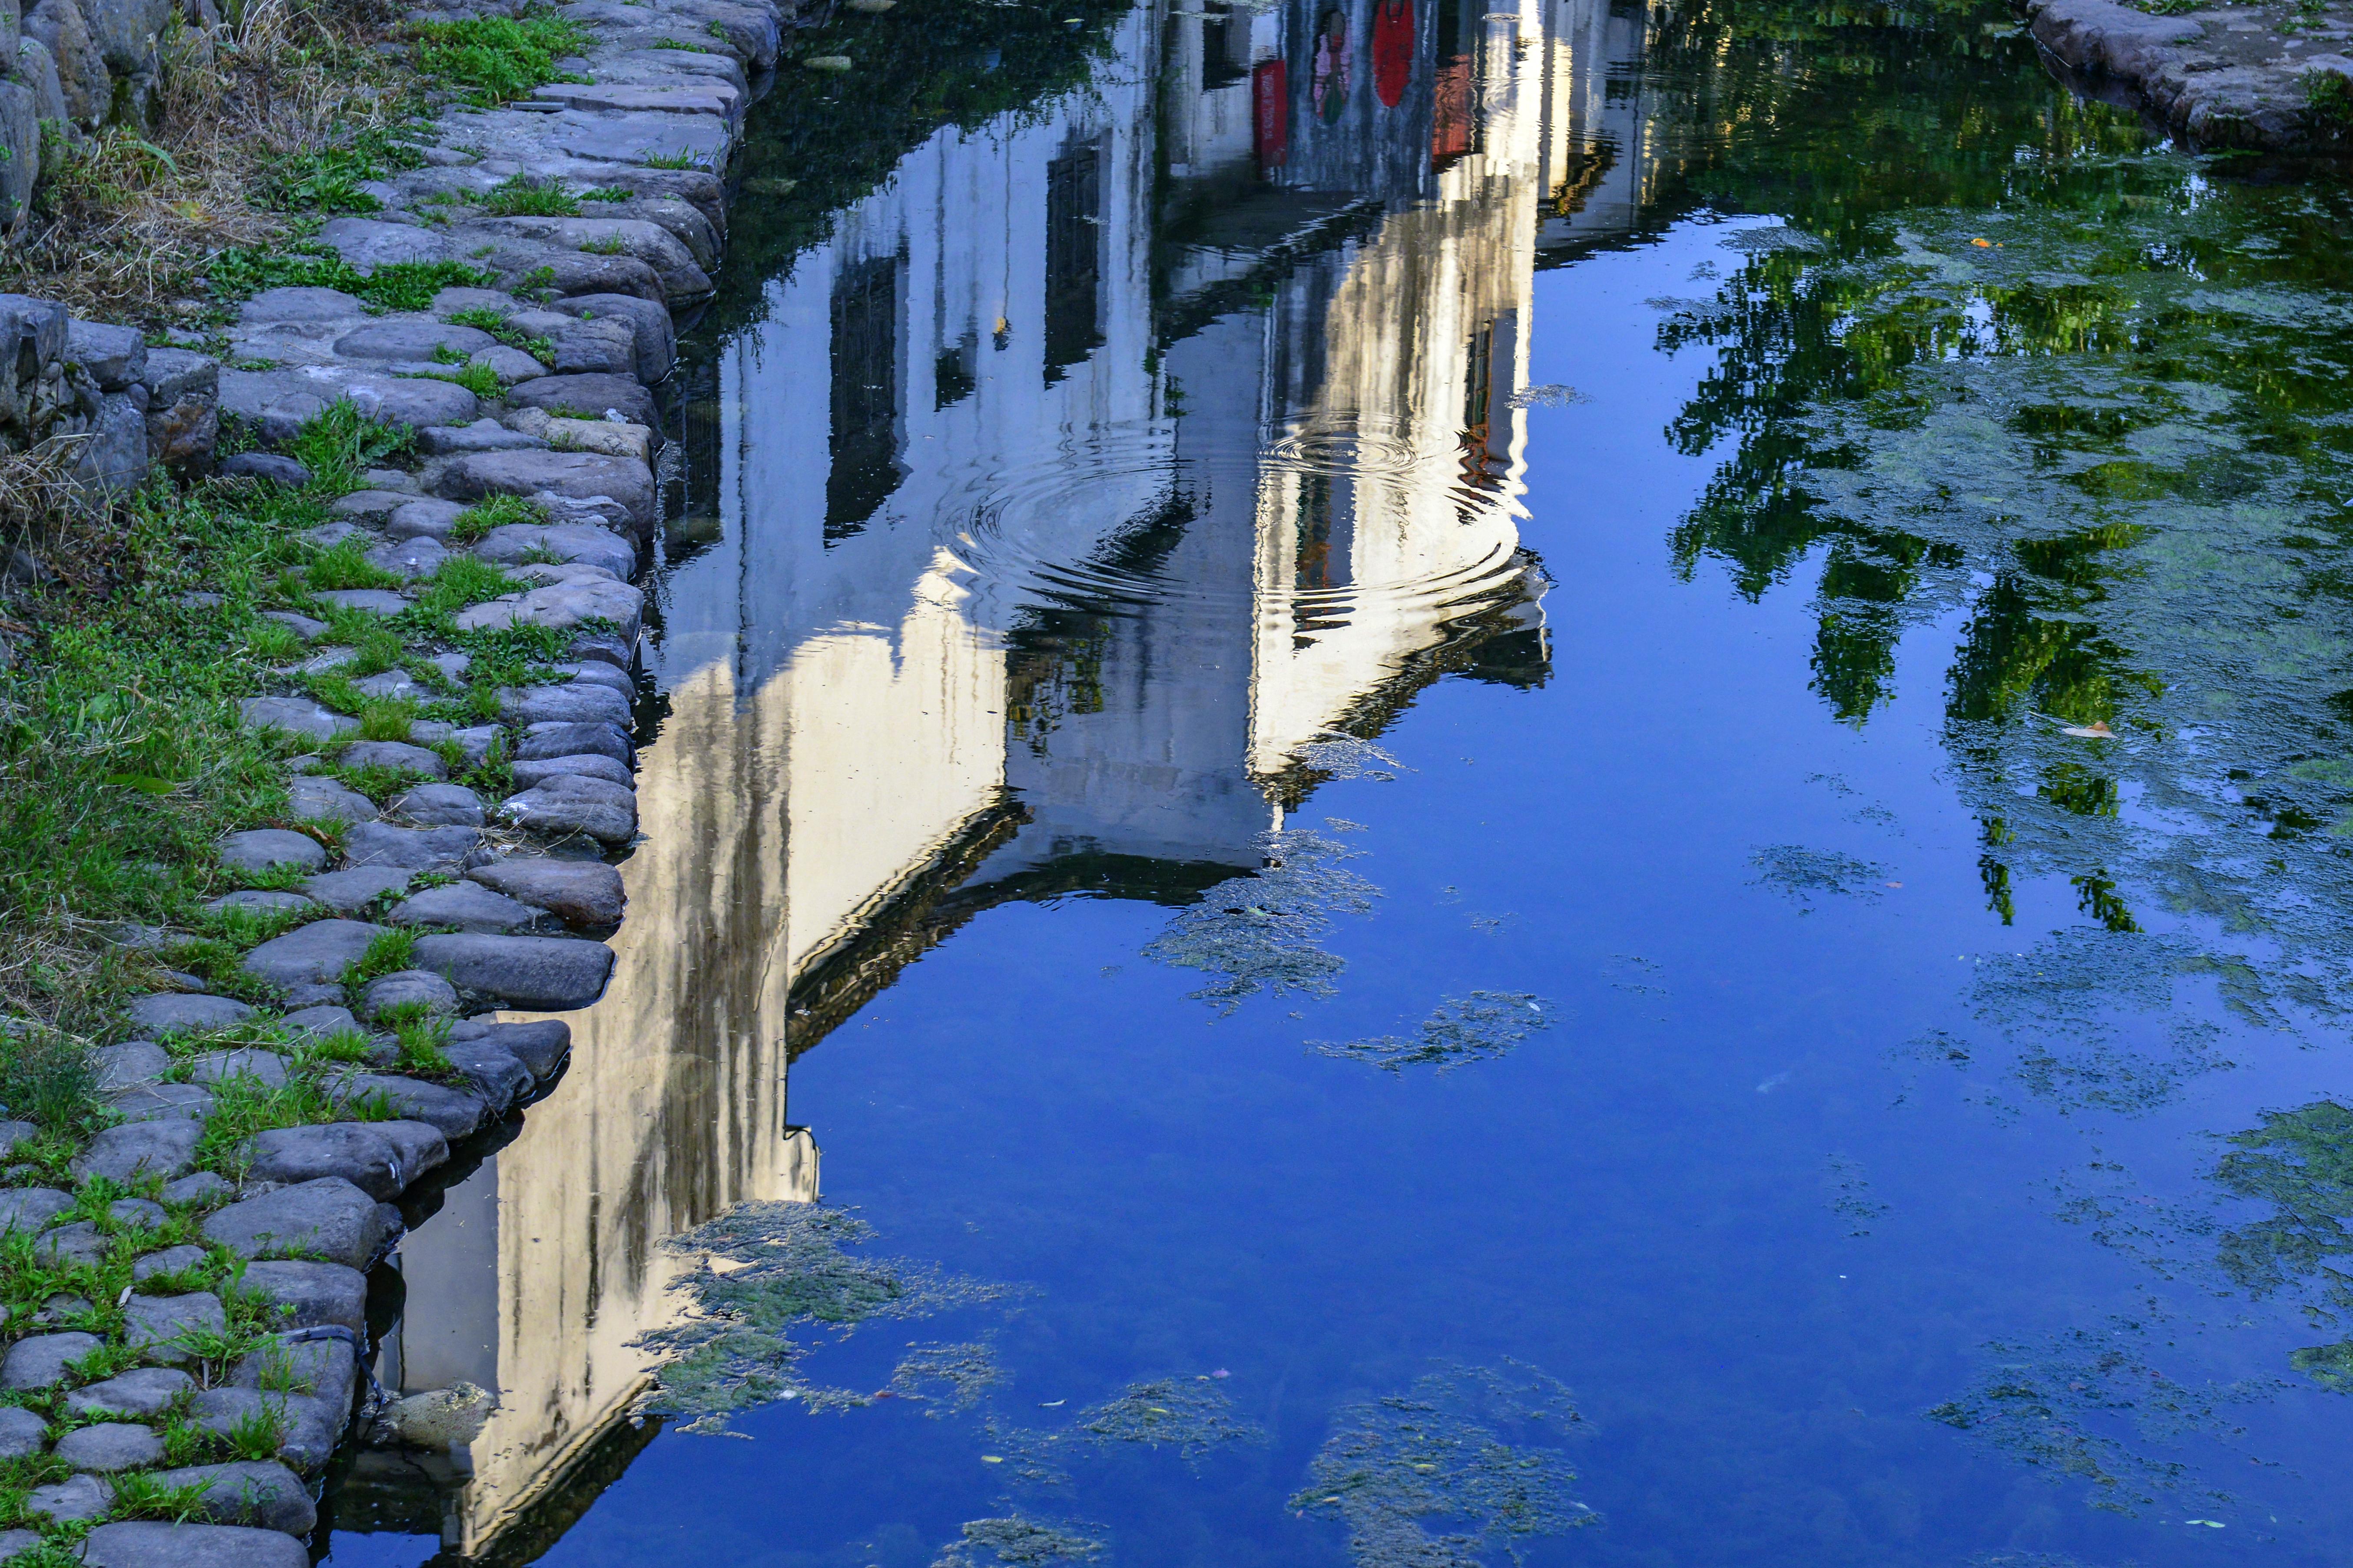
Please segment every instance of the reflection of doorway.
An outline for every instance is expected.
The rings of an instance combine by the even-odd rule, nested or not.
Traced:
[[[1465,394],[1461,466],[1465,484],[1477,489],[1495,489],[1499,481],[1489,467],[1493,385],[1495,326],[1492,321],[1475,331],[1466,352]]]
[[[1251,73],[1248,58],[1249,32],[1247,18],[1237,18],[1230,5],[1208,0],[1201,24],[1201,65],[1200,91],[1207,93],[1240,82]]]
[[[1045,294],[1045,383],[1050,385],[1061,379],[1065,370],[1101,345],[1102,157],[1099,146],[1092,142],[1071,148],[1049,164]]]
[[[1437,60],[1433,93],[1432,132],[1430,153],[1432,168],[1439,171],[1479,148],[1479,98],[1475,58],[1478,42],[1472,35],[1472,18],[1461,0],[1440,0],[1434,34]]]
[[[830,468],[828,476],[824,538],[828,545],[858,533],[900,483],[905,472],[899,460],[897,351],[903,258],[894,255],[853,262],[838,275],[831,300]]]

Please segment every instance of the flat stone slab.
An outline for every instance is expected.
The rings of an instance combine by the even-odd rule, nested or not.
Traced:
[[[389,928],[363,921],[336,919],[311,922],[259,945],[247,954],[240,967],[256,978],[279,985],[333,983],[364,954],[371,942]],[[385,831],[379,824],[364,824],[353,832]]]
[[[606,685],[587,680],[565,684],[501,689],[498,693],[501,714],[512,723],[552,722],[603,722],[627,727],[632,718],[632,704],[628,697]]]
[[[207,1255],[203,1248],[191,1245],[181,1245],[147,1254],[134,1260],[132,1267],[133,1284],[143,1283],[150,1279],[175,1274],[201,1264]]]
[[[130,1122],[101,1131],[69,1164],[74,1174],[84,1181],[100,1176],[120,1183],[128,1183],[146,1174],[171,1180],[187,1173],[203,1131],[199,1122],[185,1117],[168,1117]]]
[[[100,1049],[91,1055],[99,1074],[96,1088],[103,1093],[159,1080],[171,1065],[171,1057],[159,1046],[148,1041],[132,1041]]]
[[[203,907],[209,912],[218,914],[232,910],[250,910],[259,913],[273,913],[282,911],[298,911],[314,907],[314,901],[298,893],[271,889],[239,889],[209,901]],[[357,797],[364,804],[364,797]]]
[[[344,748],[339,760],[348,768],[383,767],[438,781],[447,777],[447,764],[439,754],[423,746],[399,742],[359,742]]]
[[[100,1348],[103,1342],[97,1336],[78,1331],[30,1336],[12,1345],[0,1363],[0,1389],[37,1389],[52,1387],[66,1378],[69,1363],[80,1361]]]
[[[501,1046],[481,1042],[461,1044],[448,1043],[442,1046],[443,1058],[465,1078],[474,1092],[485,1101],[492,1114],[501,1114],[532,1090],[536,1076],[518,1058]]]
[[[205,1486],[198,1506],[203,1517],[220,1524],[248,1524],[289,1536],[308,1536],[317,1525],[316,1509],[301,1479],[280,1463],[243,1461],[163,1470],[154,1479],[164,1487]]]
[[[605,419],[611,411],[620,413],[624,421],[650,428],[659,426],[659,413],[652,395],[632,374],[588,374],[548,376],[508,388],[507,402],[513,407],[533,407],[594,421]]]
[[[386,813],[407,825],[480,827],[486,816],[481,799],[470,789],[452,784],[427,784],[408,790],[389,803]]]
[[[427,889],[407,899],[391,911],[387,920],[397,925],[454,927],[460,931],[499,933],[531,925],[545,917],[543,910],[468,880]]]
[[[37,1414],[18,1406],[0,1406],[0,1458],[17,1458],[42,1452],[47,1444],[47,1424]]]
[[[489,1110],[480,1095],[415,1079],[382,1074],[354,1074],[337,1082],[334,1092],[345,1100],[381,1096],[404,1117],[430,1125],[447,1140],[460,1140],[478,1129]]]
[[[337,1122],[269,1131],[255,1135],[248,1143],[255,1179],[292,1184],[330,1177],[348,1182],[380,1202],[396,1198],[424,1171],[447,1160],[446,1143],[429,1157],[412,1158],[401,1143],[379,1131],[380,1123]]]
[[[451,460],[435,479],[435,491],[444,499],[470,503],[499,493],[529,497],[543,491],[579,501],[603,496],[619,503],[640,536],[651,531],[659,514],[652,469],[644,462],[598,454],[525,449],[466,455]],[[508,392],[509,400],[531,398],[531,389],[545,387],[549,382],[619,380],[603,377],[560,377],[523,383]],[[628,384],[639,400],[647,396],[632,377]]]
[[[159,1194],[165,1203],[176,1205],[211,1206],[232,1196],[235,1190],[227,1180],[216,1173],[203,1171],[164,1184]]]
[[[634,776],[627,766],[610,758],[590,753],[531,761],[519,761],[510,763],[510,772],[518,789],[531,789],[560,774],[575,774],[602,780],[620,786],[634,788]]]
[[[157,994],[134,999],[125,1010],[130,1024],[142,1034],[158,1036],[225,1027],[254,1016],[254,1007],[231,998],[195,994]]]
[[[608,845],[627,843],[635,837],[638,821],[634,790],[581,774],[561,774],[502,801],[496,813],[503,820],[548,835],[585,834]]]
[[[367,796],[347,787],[330,776],[299,775],[289,783],[289,813],[298,820],[315,821],[338,820],[348,823],[374,820],[379,813]]]
[[[410,602],[396,593],[380,589],[354,589],[321,592],[312,596],[325,603],[353,611],[385,616],[397,616],[410,607]]]
[[[338,713],[309,698],[256,697],[240,701],[240,721],[247,729],[275,729],[313,740],[330,740],[358,728],[357,721]],[[323,631],[323,623],[307,622]]]
[[[522,1023],[501,1024],[469,1020],[451,1026],[451,1044],[480,1043],[511,1053],[541,1081],[549,1079],[562,1066],[570,1047],[570,1026],[561,1019],[545,1019]]]
[[[366,1268],[403,1228],[397,1212],[343,1179],[323,1178],[302,1182],[227,1205],[206,1218],[202,1228],[205,1237],[248,1258],[300,1253],[357,1268]],[[5,1385],[5,1370],[0,1368],[0,1385]]]
[[[345,835],[343,847],[351,867],[393,867],[416,871],[458,871],[480,841],[480,830],[459,826],[405,828],[380,822],[361,825]]]
[[[362,1009],[370,1019],[381,1022],[396,1010],[422,1006],[433,1016],[448,1016],[458,1012],[459,997],[449,981],[429,971],[410,970],[389,973],[369,983],[363,994]]]
[[[543,937],[455,933],[419,936],[412,948],[412,962],[443,975],[462,989],[491,996],[506,1005],[537,1011],[563,1011],[588,1005],[601,995],[613,966],[613,952],[602,942]]]
[[[628,733],[612,726],[600,723],[547,723],[531,725],[512,753],[517,761],[542,761],[556,757],[592,754],[607,756],[626,765],[633,762],[634,750]]]
[[[102,1423],[75,1429],[58,1439],[54,1451],[58,1458],[78,1470],[105,1474],[153,1466],[164,1458],[163,1440],[146,1426],[125,1423]]]
[[[565,562],[599,566],[623,581],[634,574],[638,552],[629,542],[604,528],[575,524],[543,525],[509,524],[491,531],[472,547],[477,557],[501,564],[521,564],[525,557],[551,554]]]
[[[137,1086],[108,1096],[110,1107],[133,1123],[163,1120],[199,1120],[211,1114],[214,1096],[203,1087],[185,1084],[162,1083]]]
[[[133,1369],[65,1394],[67,1407],[81,1415],[114,1415],[143,1417],[161,1415],[181,1393],[195,1387],[191,1374],[174,1368],[144,1367]]]
[[[259,871],[290,865],[306,872],[323,868],[328,858],[325,847],[309,836],[286,829],[258,829],[230,834],[220,842],[219,863],[227,869],[240,871]]]
[[[288,1077],[284,1058],[277,1053],[256,1047],[203,1053],[191,1059],[189,1079],[206,1086],[238,1078],[253,1078],[269,1089],[284,1086]]]
[[[90,1531],[81,1555],[85,1568],[310,1568],[310,1552],[294,1535],[275,1530],[238,1526],[140,1521],[105,1524]]]
[[[616,925],[621,919],[627,903],[620,871],[602,862],[517,857],[476,868],[467,874],[471,881],[518,900],[548,910],[571,924],[596,927]]]
[[[102,1261],[108,1249],[108,1239],[91,1221],[79,1221],[54,1226],[41,1233],[35,1242],[34,1256],[37,1261],[51,1267],[82,1264],[95,1265]]]
[[[280,1309],[279,1328],[291,1330],[332,1324],[364,1332],[365,1326],[366,1277],[356,1269],[341,1264],[292,1260],[259,1260],[248,1264],[243,1281],[245,1289],[260,1295]]]
[[[456,523],[466,509],[459,503],[436,498],[410,498],[389,514],[385,522],[385,532],[394,540],[430,538],[447,546],[452,544]]]
[[[237,1387],[217,1387],[199,1393],[189,1405],[192,1425],[227,1436],[241,1423],[264,1415],[282,1418],[287,1426],[279,1448],[279,1458],[307,1474],[325,1466],[348,1423],[351,1403],[348,1394],[340,1401]]]
[[[62,1482],[33,1489],[26,1498],[23,1508],[27,1514],[45,1517],[58,1524],[95,1518],[104,1513],[112,1504],[113,1491],[100,1477],[78,1473]]]
[[[179,1342],[187,1334],[199,1331],[226,1329],[226,1319],[221,1302],[212,1292],[198,1291],[171,1296],[132,1295],[124,1305],[125,1342],[152,1360],[169,1364],[181,1364],[194,1359],[194,1352]]]
[[[357,1031],[359,1027],[357,1018],[348,1008],[338,1005],[318,1005],[286,1014],[279,1021],[280,1027],[293,1032],[300,1036],[321,1037],[343,1031]]]
[[[415,874],[406,868],[375,866],[348,868],[309,878],[304,881],[305,891],[323,904],[346,915],[362,912],[382,896],[404,891]]]

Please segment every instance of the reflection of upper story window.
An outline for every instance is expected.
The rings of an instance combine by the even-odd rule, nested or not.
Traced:
[[[1237,16],[1231,5],[1211,0],[1202,7],[1206,14],[1201,21],[1202,65],[1201,91],[1212,91],[1241,82],[1250,76],[1250,27],[1247,16]]]
[[[1103,158],[1099,143],[1091,141],[1072,146],[1048,166],[1045,301],[1045,384],[1060,381],[1067,367],[1079,362],[1102,344]]]
[[[825,538],[828,545],[858,533],[898,486],[907,471],[901,460],[899,331],[905,266],[903,257],[896,254],[846,264],[836,278],[830,305],[829,471],[828,476]]]

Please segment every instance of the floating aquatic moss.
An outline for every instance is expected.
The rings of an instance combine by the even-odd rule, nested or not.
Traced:
[[[1311,1041],[1309,1046],[1321,1055],[1367,1063],[1394,1073],[1413,1066],[1431,1066],[1441,1073],[1464,1063],[1504,1056],[1531,1033],[1551,1027],[1550,1005],[1531,994],[1474,990],[1465,996],[1446,998],[1412,1037],[1387,1036],[1347,1042]]]
[[[1826,1179],[1830,1191],[1826,1202],[1831,1210],[1849,1221],[1849,1236],[1869,1236],[1869,1223],[1887,1214],[1890,1205],[1872,1198],[1869,1179],[1860,1163],[1843,1154],[1831,1154],[1826,1163]]]
[[[928,1403],[925,1415],[938,1417],[944,1411],[961,1412],[972,1408],[992,1389],[1007,1381],[991,1345],[985,1343],[936,1343],[913,1345],[895,1369],[889,1387],[897,1396]],[[936,1394],[926,1391],[935,1387],[944,1391]]]
[[[1367,779],[1393,782],[1398,771],[1413,771],[1371,741],[1335,731],[1295,748],[1293,754],[1304,766],[1337,780]]]
[[[2353,1270],[2336,1261],[2353,1258],[2353,1110],[2334,1100],[2320,1100],[2294,1110],[2265,1113],[2256,1127],[2231,1136],[2232,1150],[2218,1163],[2212,1178],[2227,1194],[2270,1205],[2267,1215],[2225,1232],[2217,1253],[2232,1281],[2259,1298],[2282,1289],[2294,1281],[2316,1281],[2319,1321],[2334,1323],[2353,1317]]]
[[[1209,888],[1202,903],[1181,911],[1164,932],[1142,949],[1145,955],[1172,966],[1199,969],[1224,978],[1190,994],[1230,1013],[1243,1000],[1262,991],[1278,995],[1290,991],[1322,997],[1336,994],[1331,978],[1345,968],[1345,961],[1318,945],[1341,913],[1366,914],[1381,889],[1338,863],[1362,853],[1309,830],[1268,833],[1261,842],[1266,863],[1258,872]]]
[[[1565,1386],[1544,1373],[1512,1362],[1501,1369],[1455,1367],[1418,1379],[1408,1393],[1349,1406],[1335,1413],[1333,1432],[1310,1465],[1308,1484],[1289,1500],[1298,1512],[1336,1518],[1346,1525],[1348,1551],[1358,1568],[1473,1568],[1495,1550],[1516,1553],[1519,1542],[1597,1521],[1599,1516],[1568,1495],[1576,1477],[1558,1445],[1579,1421]]]
[[[1998,955],[1978,965],[1969,994],[1977,1017],[2000,1030],[2017,1047],[2010,1071],[2031,1093],[2065,1113],[2094,1110],[2137,1116],[2172,1101],[2191,1079],[2234,1066],[2219,1049],[2219,1031],[2205,1019],[2161,1017],[2171,1004],[2178,976],[2214,971],[2214,963],[2181,939],[2073,926],[2049,934],[2022,953]],[[2124,1039],[2119,1020],[2132,1013],[2155,1016],[2136,1040]]]
[[[1071,1525],[1051,1525],[1017,1515],[967,1521],[962,1528],[961,1539],[940,1552],[931,1568],[988,1568],[992,1563],[1015,1568],[1059,1563],[1092,1562],[1102,1555],[1103,1542],[1098,1535],[1083,1534]]]
[[[1175,1448],[1186,1463],[1195,1464],[1217,1448],[1230,1445],[1262,1445],[1269,1440],[1263,1427],[1235,1415],[1230,1399],[1217,1384],[1219,1374],[1170,1375],[1130,1384],[1113,1398],[1082,1410],[1067,1426],[1048,1430],[1027,1428],[992,1418],[988,1425],[988,1437],[1004,1451],[1000,1458],[1010,1462],[1012,1478],[1023,1484],[1053,1488],[1071,1484],[1067,1465],[1084,1454],[1123,1445]]]
[[[1764,847],[1752,854],[1750,862],[1758,873],[1752,880],[1775,890],[1810,909],[1816,894],[1831,893],[1850,897],[1877,898],[1886,868],[1836,852],[1819,850],[1795,845]]]
[[[2327,1389],[2342,1394],[2353,1394],[2353,1342],[2341,1342],[2331,1345],[2300,1348],[2291,1352],[2289,1359],[2292,1368]]]
[[[792,1338],[793,1329],[814,1325],[842,1334],[871,1320],[919,1318],[955,1306],[997,1300],[1008,1293],[1007,1288],[950,1275],[912,1260],[856,1256],[844,1249],[871,1240],[874,1230],[849,1210],[797,1203],[754,1202],[737,1205],[703,1226],[669,1240],[665,1247],[698,1257],[694,1266],[672,1287],[690,1298],[697,1312],[686,1321],[645,1335],[634,1342],[665,1357],[640,1407],[647,1413],[690,1417],[686,1431],[722,1432],[735,1412],[784,1399],[797,1399],[812,1411],[869,1405],[871,1395],[809,1384],[795,1368],[809,1347]]]
[[[2127,1514],[2156,1503],[2158,1491],[2178,1492],[2197,1479],[2188,1462],[2147,1451],[2151,1444],[2170,1443],[2193,1434],[2211,1438],[2234,1438],[2243,1430],[2229,1420],[2227,1407],[2267,1397],[2277,1385],[2263,1382],[2190,1386],[2174,1382],[2140,1360],[2141,1325],[2119,1320],[2101,1331],[2072,1330],[2033,1344],[1993,1343],[1986,1348],[1992,1362],[1976,1390],[1928,1411],[1928,1417],[1961,1430],[2025,1465],[2044,1470],[2054,1484],[2073,1479],[2091,1483],[2090,1506]],[[2232,1501],[2229,1493],[2203,1488],[2197,1494],[2216,1505]]]
[[[1541,406],[1562,406],[1592,402],[1590,395],[1564,384],[1548,384],[1526,387],[1507,399],[1511,406],[1522,409]]]

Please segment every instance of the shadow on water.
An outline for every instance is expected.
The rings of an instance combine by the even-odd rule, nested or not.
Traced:
[[[797,46],[859,63],[815,86],[790,67],[754,112],[721,290],[682,356],[682,499],[661,545],[636,850],[611,991],[577,1019],[570,1076],[403,1247],[381,1373],[396,1389],[494,1388],[498,1409],[448,1455],[364,1451],[330,1489],[334,1562],[630,1561],[573,1532],[657,1443],[662,1348],[739,1321],[734,1364],[782,1377],[839,1319],[720,1289],[754,1255],[727,1218],[818,1199],[817,1141],[786,1115],[793,1066],[995,911],[1161,905],[1143,951],[1221,1011],[1335,994],[1345,927],[1389,892],[1335,865],[1362,852],[1295,819],[1322,790],[1425,772],[1385,747],[1433,688],[1569,701],[1556,658],[1566,552],[1523,540],[1535,447],[1535,420],[1620,390],[1531,384],[1545,288],[1615,258],[1698,255],[1674,292],[1641,300],[1651,354],[1683,378],[1658,444],[1698,475],[1667,527],[1666,571],[1761,615],[1809,590],[1810,700],[1857,745],[1886,731],[1915,647],[1950,641],[1933,743],[1971,825],[1965,917],[1999,928],[1941,1023],[1896,1052],[2004,1126],[2144,1122],[2345,1013],[2353,726],[2346,211],[2338,188],[2159,146],[2130,115],[2054,84],[2000,5],[1324,0],[1227,6],[898,5],[836,13]],[[1981,1531],[1967,1497],[2023,1466],[2120,1516],[2311,1548],[2170,1450],[2239,1436],[2237,1407],[2353,1386],[2344,1108],[2298,1089],[2296,1111],[2227,1103],[2159,1194],[2101,1150],[2057,1210],[2137,1273],[2295,1314],[2296,1344],[2209,1377],[2152,1342],[2172,1308],[1974,1339],[1941,1298],[1936,1376],[1880,1460],[1912,1487],[1884,1529],[1820,1501],[1817,1433],[1775,1444],[1794,1501],[1708,1502],[1660,1436],[1617,1453],[1616,1517],[1641,1521],[1663,1556],[1582,1500],[1601,1456],[1563,1385],[1531,1366],[1337,1375],[1249,1430],[1276,1458],[1209,1458],[1266,1516],[1186,1561],[1557,1562],[2067,1562],[2043,1544],[2186,1561],[2144,1536],[2085,1534],[2007,1493]],[[973,1377],[958,1430],[1012,1457],[996,1513],[871,1548],[905,1564],[1091,1561],[1164,1505],[1145,1481],[1135,1520],[1079,1518],[1056,1452],[1096,1452],[1060,1416],[1006,1414],[992,1341],[933,1348]],[[1400,1026],[1298,1051],[1462,1082],[1586,1029],[1532,980],[1430,995]],[[1729,868],[1786,920],[1879,919],[1905,883],[1879,858],[1776,841]],[[1792,1166],[1859,1239],[1897,1224],[1846,1152]],[[1224,1408],[1223,1369],[1132,1385],[1134,1447],[1173,1410]],[[776,1562],[866,1563],[869,1544],[824,1542]],[[915,1373],[835,1405],[921,1405]],[[1777,1353],[1743,1347],[1720,1374],[1734,1387]],[[2034,900],[2058,886],[2073,914],[2040,930]],[[932,1460],[861,1436],[884,1467]],[[1434,933],[1400,892],[1384,918]]]

